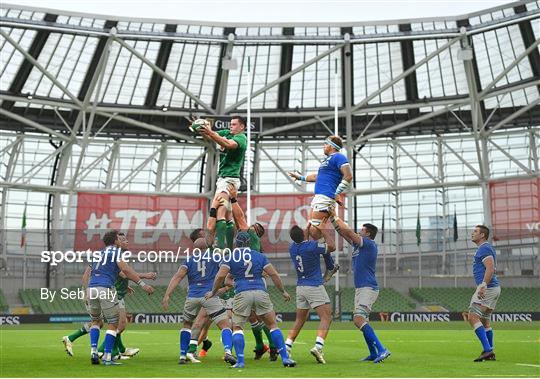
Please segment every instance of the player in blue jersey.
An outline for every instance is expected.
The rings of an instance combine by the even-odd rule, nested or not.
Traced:
[[[185,364],[188,359],[194,363],[201,363],[193,356],[188,357],[187,354],[191,338],[191,327],[201,308],[205,310],[208,315],[221,331],[221,337],[225,353],[224,360],[232,365],[236,364],[236,360],[231,353],[232,347],[232,335],[231,322],[226,310],[221,302],[217,297],[206,299],[204,295],[211,290],[216,275],[219,269],[219,260],[216,260],[216,255],[210,252],[207,259],[204,253],[208,247],[205,238],[199,238],[194,242],[194,247],[203,253],[192,256],[188,256],[171,280],[162,301],[163,309],[168,310],[170,296],[185,276],[187,276],[189,285],[187,297],[185,301],[183,315],[184,321],[183,328],[180,333],[180,353],[179,364]]]
[[[308,240],[307,231],[302,230],[297,224],[290,229],[290,236],[293,241],[289,248],[289,253],[297,274],[296,301],[297,307],[295,324],[289,332],[285,344],[290,354],[293,344],[309,315],[310,309],[315,309],[320,319],[315,345],[310,352],[321,365],[326,363],[323,353],[324,342],[328,334],[332,319],[332,312],[330,300],[323,283],[323,279],[320,264],[320,255],[328,254],[336,249],[328,229],[322,229],[326,244],[312,240]]]
[[[108,323],[108,329],[106,333],[104,345],[104,353],[102,359],[104,365],[115,365],[119,363],[113,361],[111,354],[116,338],[120,313],[119,308],[119,301],[115,289],[115,283],[122,271],[128,279],[133,281],[143,288],[143,290],[149,294],[153,293],[154,289],[142,281],[138,274],[123,260],[122,256],[121,243],[118,236],[118,231],[113,230],[106,233],[103,238],[106,248],[100,252],[99,260],[92,263],[91,272],[86,295],[89,311],[92,321],[92,325],[90,329],[91,355],[91,364],[99,364],[98,349],[98,344],[100,329],[104,317]]]
[[[490,322],[491,316],[501,292],[501,289],[496,274],[496,252],[492,245],[487,242],[490,233],[489,228],[483,225],[477,225],[472,232],[471,239],[478,247],[473,259],[473,272],[474,278],[477,288],[471,300],[469,310],[468,319],[482,345],[482,352],[479,357],[474,360],[476,362],[487,360],[495,360],[495,354],[493,350],[493,331]]]
[[[233,304],[233,344],[238,360],[233,368],[243,368],[245,364],[244,355],[245,342],[242,328],[253,310],[260,317],[270,330],[272,339],[277,348],[285,367],[294,367],[297,363],[289,358],[281,331],[277,326],[274,310],[263,277],[263,272],[269,276],[282,294],[286,301],[290,301],[290,296],[284,288],[280,276],[264,254],[249,248],[250,242],[250,235],[246,232],[239,232],[235,239],[235,249],[229,258],[224,257],[214,282],[212,290],[206,295],[207,299],[214,298],[218,292],[228,274],[234,279],[235,293]],[[238,252],[241,252],[242,259],[235,259],[235,255],[238,256]]]
[[[378,252],[378,247],[374,240],[378,230],[377,227],[369,223],[363,224],[359,234],[355,233],[346,223],[336,216],[332,208],[329,213],[331,223],[339,234],[352,245],[353,249],[352,258],[352,265],[355,288],[354,310],[353,322],[362,332],[370,353],[363,361],[373,361],[375,364],[381,362],[390,356],[390,351],[383,346],[369,323],[369,315],[373,305],[377,299],[379,292],[378,284],[376,278],[376,263]]]
[[[329,209],[335,207],[336,200],[342,197],[342,193],[349,188],[353,177],[351,168],[346,156],[338,152],[343,148],[343,143],[340,137],[336,136],[330,136],[325,140],[323,150],[326,157],[323,161],[317,173],[304,175],[297,173],[289,172],[288,175],[297,180],[309,182],[315,182],[315,195],[311,204],[311,212],[309,216],[309,224],[314,228],[310,228],[310,233],[316,240],[322,236],[320,229],[323,228],[328,218],[328,213]],[[334,264],[331,255],[325,257],[325,263],[327,271],[324,276],[325,282],[329,280],[332,276],[340,267]]]
[[[124,273],[120,272],[119,277],[115,283],[115,287],[118,300],[119,314],[119,319],[115,344],[112,351],[113,358],[128,359],[137,354],[141,350],[138,348],[131,348],[123,346],[122,334],[127,324],[127,316],[125,304],[125,298],[128,293],[132,293],[133,289],[129,286],[129,282]],[[87,322],[81,328],[77,330],[69,336],[64,336],[62,340],[66,352],[69,356],[73,356],[73,342],[80,337],[90,332],[91,322]],[[86,291],[91,274],[92,265],[89,264],[83,274],[82,281],[82,288]],[[129,247],[129,242],[124,233],[118,233],[118,241],[122,250],[127,251]],[[141,279],[146,279],[155,280],[158,274],[154,272],[137,273]],[[98,356],[104,352],[104,342],[102,342],[98,349]],[[85,302],[87,309],[89,303]],[[99,326],[102,327],[102,321]]]

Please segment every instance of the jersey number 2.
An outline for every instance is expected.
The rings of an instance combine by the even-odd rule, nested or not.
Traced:
[[[253,277],[253,273],[251,272],[253,265],[252,261],[250,260],[248,261],[244,261],[244,266],[248,266],[247,267],[245,271],[245,277],[247,278],[251,278]]]

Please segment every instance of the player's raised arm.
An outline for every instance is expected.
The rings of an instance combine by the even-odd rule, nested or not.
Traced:
[[[294,179],[299,181],[314,182],[315,182],[317,178],[317,174],[315,173],[313,173],[305,175],[305,176],[296,172],[288,172],[288,175]]]
[[[215,142],[225,149],[233,150],[239,147],[238,143],[233,139],[228,139],[220,135],[216,132],[211,130],[211,127],[208,125],[206,125],[200,128],[199,127],[199,132],[202,136]]]
[[[233,218],[235,222],[237,229],[240,230],[245,231],[249,229],[249,225],[248,225],[243,211],[238,203],[236,198],[237,196],[237,190],[233,185],[229,185],[227,188],[229,192],[230,198],[230,202],[232,209]]]
[[[87,288],[90,279],[91,273],[91,267],[89,266],[87,266],[83,274],[82,279],[82,284],[83,288]]]
[[[347,190],[350,186],[353,178],[351,167],[349,163],[346,163],[342,165],[341,164],[340,171],[342,173],[343,177],[341,181],[336,190],[335,194],[336,196]]]
[[[362,246],[363,242],[362,237],[356,233],[342,220],[336,215],[334,209],[329,209],[329,219],[337,232],[346,240],[350,243],[355,245]]]
[[[163,308],[167,311],[168,309],[169,302],[170,296],[175,289],[180,283],[183,279],[187,273],[187,267],[184,265],[182,265],[175,274],[174,274],[169,283],[166,291],[163,298],[162,303]]]
[[[135,282],[146,292],[151,295],[154,291],[154,288],[144,283],[136,271],[125,262],[121,260],[120,259],[117,263],[117,264],[120,270],[125,274],[126,278]]]
[[[207,223],[207,229],[210,234],[214,235],[215,233],[217,218],[217,209],[222,206],[229,202],[221,197],[219,196],[218,196],[213,199],[211,206]]]
[[[264,266],[264,270],[263,272],[265,273],[271,278],[275,285],[282,294],[282,295],[286,301],[290,301],[291,297],[285,289],[283,285],[283,283],[277,271],[271,263],[268,263],[268,264]]]
[[[336,250],[336,245],[334,240],[332,236],[333,231],[327,228],[322,228],[320,229],[324,239],[327,246],[326,253],[330,253]]]

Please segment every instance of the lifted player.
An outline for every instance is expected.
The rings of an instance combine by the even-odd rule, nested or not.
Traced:
[[[310,228],[310,233],[313,238],[318,239],[322,236],[320,229],[323,228],[328,218],[328,213],[329,209],[335,207],[336,199],[339,199],[344,191],[348,189],[352,180],[352,173],[351,168],[346,156],[339,152],[343,146],[341,138],[337,136],[329,136],[325,141],[323,147],[323,151],[326,156],[319,169],[317,174],[314,173],[306,175],[291,172],[287,173],[293,178],[297,180],[309,182],[315,182],[315,195],[311,203],[311,211],[308,223],[314,228]],[[331,256],[326,254],[325,259],[326,271],[324,275],[324,282],[328,281],[335,273],[339,269],[339,265],[335,265]]]

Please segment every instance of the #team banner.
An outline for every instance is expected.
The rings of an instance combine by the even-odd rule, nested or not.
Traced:
[[[115,229],[126,233],[130,244],[129,249],[134,253],[141,251],[170,251],[182,253],[193,245],[188,236],[194,229],[206,226],[209,205],[207,199],[203,197],[135,195],[111,194],[102,194],[87,192],[79,192],[77,203],[75,250],[100,250],[104,247],[101,240],[106,230]],[[292,195],[252,195],[252,220],[262,224],[266,231],[262,241],[263,251],[267,253],[283,254],[288,252],[290,240],[288,232],[293,223],[304,227],[307,223],[312,195],[306,194],[294,194]],[[245,213],[246,205],[246,197],[239,197],[239,203]]]

